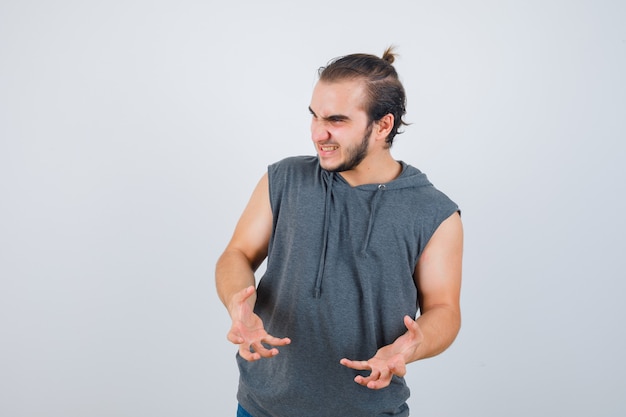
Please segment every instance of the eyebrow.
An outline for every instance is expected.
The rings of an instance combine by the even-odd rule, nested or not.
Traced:
[[[349,120],[349,117],[345,115],[338,114],[336,115],[330,115],[322,118],[323,120],[330,121],[342,121]],[[318,117],[309,105],[308,109],[311,114],[315,117]]]

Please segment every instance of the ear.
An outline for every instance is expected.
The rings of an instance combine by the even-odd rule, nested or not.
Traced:
[[[394,117],[390,112],[380,119],[375,123],[375,127],[376,139],[386,140],[386,139],[393,128],[394,124]]]

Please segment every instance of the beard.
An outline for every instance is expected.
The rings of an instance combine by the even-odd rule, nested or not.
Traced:
[[[356,145],[347,148],[346,155],[346,159],[336,167],[327,169],[330,172],[342,172],[352,170],[358,166],[368,154],[369,140],[373,127],[373,122],[368,127],[360,143]]]

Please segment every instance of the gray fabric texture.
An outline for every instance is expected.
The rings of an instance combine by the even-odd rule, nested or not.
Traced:
[[[274,225],[269,247],[266,271],[258,284],[255,311],[263,320],[267,331],[274,336],[292,338],[292,344],[280,348],[279,356],[248,363],[237,355],[240,377],[238,400],[254,417],[314,417],[407,416],[409,391],[403,378],[394,377],[390,386],[381,390],[371,390],[355,383],[353,379],[359,372],[340,365],[340,358],[366,360],[373,356],[378,348],[391,343],[406,331],[403,321],[405,315],[416,317],[418,292],[412,276],[421,253],[440,223],[458,210],[457,205],[435,188],[418,169],[401,162],[403,169],[399,178],[385,184],[371,184],[352,187],[338,174],[322,170],[316,157],[291,157],[272,165],[268,168],[270,196]]]

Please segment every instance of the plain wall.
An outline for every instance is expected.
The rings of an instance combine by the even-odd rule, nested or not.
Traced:
[[[239,2],[116,0],[105,2],[12,0],[0,2],[0,415],[9,417],[66,416],[235,416],[237,376],[234,347],[225,338],[230,321],[214,290],[214,267],[254,186],[269,163],[293,154],[312,154],[307,108],[318,68],[336,56],[357,52],[381,54],[387,45],[396,44],[400,55],[396,65],[407,91],[409,128],[395,140],[393,155],[420,168],[462,207],[466,236],[462,304],[464,325],[455,344],[439,357],[411,364],[407,378],[412,390],[412,416],[622,416],[626,414],[624,295],[626,99],[626,4],[622,1],[391,1]]]

